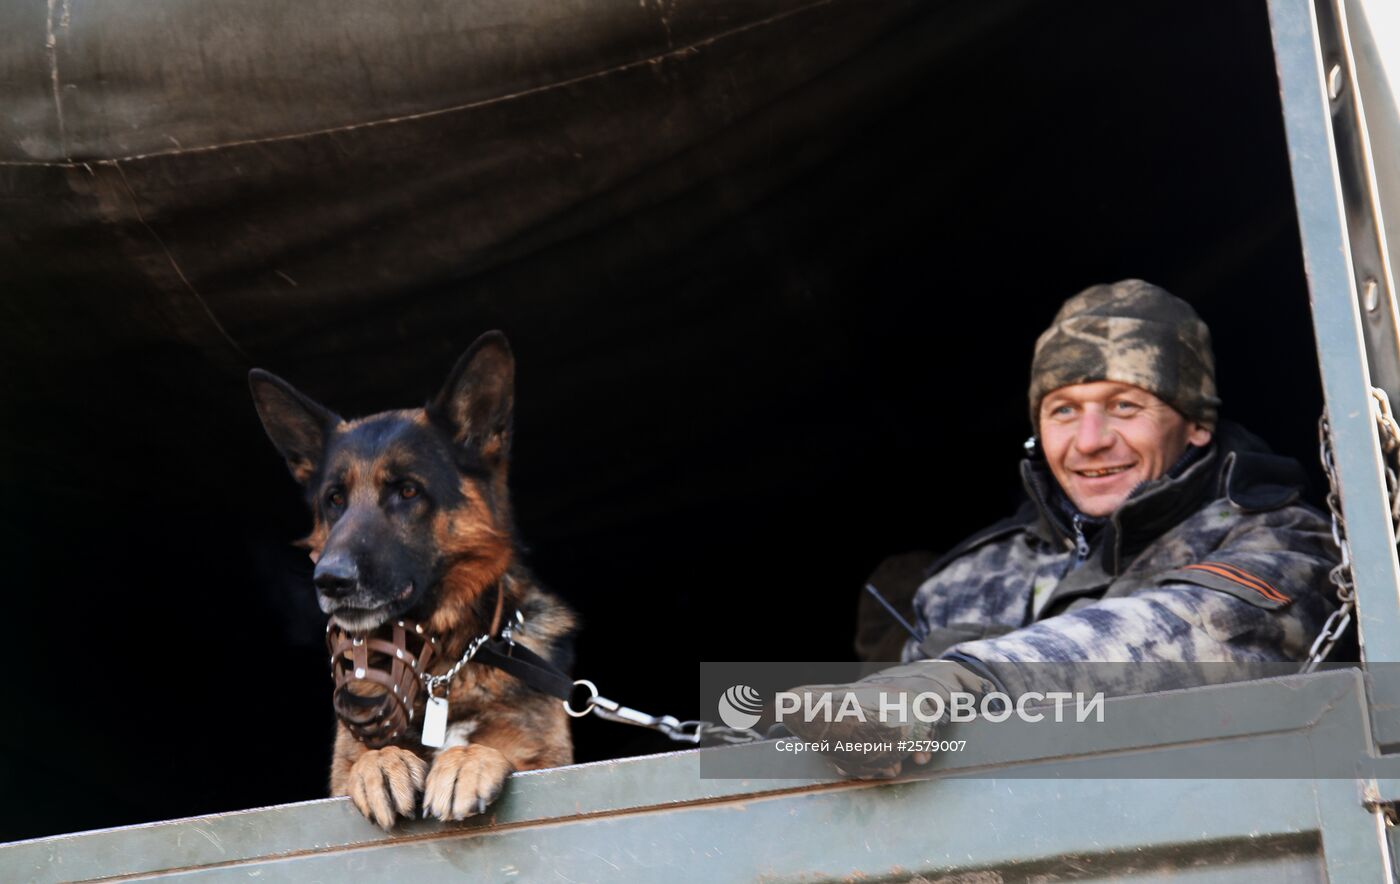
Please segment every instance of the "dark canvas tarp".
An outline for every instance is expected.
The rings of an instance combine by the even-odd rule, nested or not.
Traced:
[[[739,211],[831,152],[832,140],[940,51],[1017,8],[1006,3],[966,21],[916,22],[915,3],[822,2],[596,3],[286,3],[249,0],[90,5],[7,4],[0,12],[5,115],[0,120],[0,192],[8,216],[3,245],[17,257],[0,271],[12,344],[6,354],[91,354],[94,342],[67,335],[75,311],[100,315],[105,345],[179,341],[232,366],[274,358],[304,379],[392,392],[397,347],[450,360],[462,316],[501,318],[525,310],[568,316],[559,300],[664,241],[682,240]],[[366,354],[381,365],[347,369],[326,357]],[[642,215],[646,222],[595,241],[598,232]],[[35,310],[41,293],[65,302],[60,310]],[[723,175],[723,191],[695,192]]]

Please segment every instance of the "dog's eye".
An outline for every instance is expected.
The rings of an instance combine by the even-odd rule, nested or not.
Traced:
[[[331,492],[327,497],[327,502],[331,507],[338,508],[345,507],[346,499],[345,493],[341,490],[337,489]]]
[[[399,488],[399,495],[402,499],[409,500],[417,498],[421,492],[420,487],[414,483],[410,482],[403,482]]]

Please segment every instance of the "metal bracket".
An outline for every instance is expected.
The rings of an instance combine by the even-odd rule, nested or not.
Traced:
[[[1363,784],[1361,804],[1368,812],[1381,815],[1387,828],[1394,828],[1400,825],[1400,800],[1395,797],[1395,787],[1400,786],[1400,781],[1390,780],[1386,781],[1372,781]],[[1379,784],[1380,782],[1391,783],[1391,788],[1383,790]]]

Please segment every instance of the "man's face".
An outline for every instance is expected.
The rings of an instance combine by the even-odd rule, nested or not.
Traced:
[[[1065,493],[1080,511],[1091,516],[1105,516],[1116,510],[1139,484],[1161,477],[1184,453],[1188,444],[1203,446],[1211,441],[1211,430],[1189,420],[1154,395],[1138,387],[1118,382],[1102,381],[1065,386],[1049,393],[1042,401],[1039,414],[1040,441],[1051,471]]]

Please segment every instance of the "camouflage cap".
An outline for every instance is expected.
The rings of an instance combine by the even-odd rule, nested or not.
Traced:
[[[1209,330],[1190,305],[1161,288],[1141,280],[1132,279],[1089,287],[1066,301],[1035,345],[1029,396],[1031,421],[1037,432],[1040,403],[1049,392],[1065,386],[1096,381],[1115,381],[1130,384],[1151,392],[1185,416],[1213,429],[1220,405],[1214,379],[1214,362]]]

